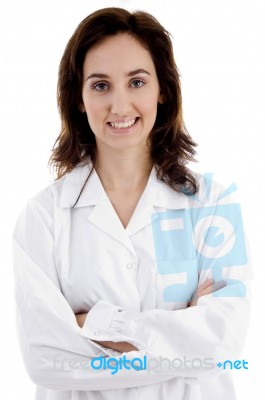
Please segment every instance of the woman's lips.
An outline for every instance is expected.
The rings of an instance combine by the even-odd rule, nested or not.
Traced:
[[[121,129],[128,128],[134,125],[136,121],[136,118],[131,118],[131,119],[124,121],[119,121],[109,122],[112,128],[117,129]]]
[[[138,124],[139,118],[139,117],[134,118],[136,119],[131,119],[127,121],[121,122],[108,122],[107,124],[113,134],[117,135],[122,134],[128,134],[134,131]]]

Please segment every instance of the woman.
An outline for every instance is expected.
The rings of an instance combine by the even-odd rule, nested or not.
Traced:
[[[192,173],[185,165],[193,159],[195,144],[184,127],[179,77],[168,33],[155,18],[144,12],[131,13],[120,8],[107,8],[95,12],[82,21],[67,45],[59,68],[58,99],[62,128],[50,160],[57,173],[57,180],[29,201],[19,218],[14,233],[14,256],[19,339],[25,364],[30,377],[37,384],[36,399],[193,399],[235,399],[230,374],[216,366],[217,362],[238,356],[244,339],[248,319],[249,309],[245,285],[247,261],[239,210],[224,190],[207,176]],[[217,223],[224,223],[223,235],[216,235]],[[240,246],[240,256],[235,257],[235,248]]]

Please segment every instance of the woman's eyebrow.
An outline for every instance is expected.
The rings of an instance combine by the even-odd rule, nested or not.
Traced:
[[[86,79],[86,80],[94,78],[105,79],[110,79],[110,78],[107,74],[99,73],[91,73]],[[130,77],[136,75],[140,73],[142,73],[146,74],[151,75],[149,72],[143,69],[138,69],[131,71],[126,74],[126,76]]]
[[[149,72],[143,69],[138,69],[134,70],[128,73],[127,76],[132,76],[136,75],[140,73],[142,73],[146,74],[151,75]]]

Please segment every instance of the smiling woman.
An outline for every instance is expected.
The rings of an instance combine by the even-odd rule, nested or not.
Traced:
[[[249,315],[248,291],[244,281],[249,277],[240,210],[225,190],[211,179],[190,171],[186,164],[193,159],[196,145],[186,130],[182,115],[182,104],[179,75],[174,59],[170,35],[152,15],[139,11],[132,13],[120,8],[106,8],[89,15],[77,28],[67,45],[60,64],[58,86],[58,102],[62,125],[50,159],[58,178],[30,201],[20,215],[14,231],[14,256],[19,339],[25,365],[30,376],[37,386],[35,400],[100,400],[104,399],[205,400],[234,400],[235,396],[229,370],[222,374],[216,365],[221,359],[237,357],[242,347]],[[122,369],[113,375],[105,369],[95,371],[93,359],[110,361],[115,356],[120,359],[123,352],[129,360],[145,359],[152,370]],[[172,361],[179,359],[183,367],[171,369]],[[58,360],[63,360],[62,365],[58,369]]]
[[[82,21],[71,38],[66,48],[60,64],[58,86],[58,103],[62,121],[62,130],[57,140],[50,162],[57,172],[57,178],[61,178],[81,162],[87,163],[90,158],[93,169],[99,157],[96,141],[97,131],[91,127],[94,122],[92,111],[94,109],[97,113],[103,110],[103,105],[110,107],[105,124],[111,123],[115,125],[136,119],[138,140],[142,128],[147,138],[146,144],[149,148],[147,174],[150,174],[150,166],[155,164],[158,177],[175,190],[183,190],[183,186],[191,193],[195,193],[197,189],[196,179],[186,166],[187,162],[193,160],[196,145],[186,130],[182,114],[182,100],[179,75],[174,58],[170,35],[152,15],[141,11],[133,13],[117,8],[110,8],[94,12]],[[140,110],[135,109],[136,103],[141,103],[146,117],[141,119]],[[121,132],[116,129],[108,130],[119,140]],[[92,109],[86,109],[86,102],[92,103]],[[137,147],[131,146],[131,151],[137,151]],[[116,145],[124,146],[120,139]],[[134,138],[125,138],[129,141]]]

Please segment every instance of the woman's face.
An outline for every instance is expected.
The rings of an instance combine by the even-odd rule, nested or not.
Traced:
[[[91,48],[86,55],[83,67],[83,81],[81,110],[86,112],[90,126],[95,135],[98,150],[112,150],[112,151],[136,148],[145,151],[147,151],[146,140],[155,123],[157,112],[157,103],[162,101],[156,70],[150,54],[141,44],[128,34],[120,34],[108,38]]]

